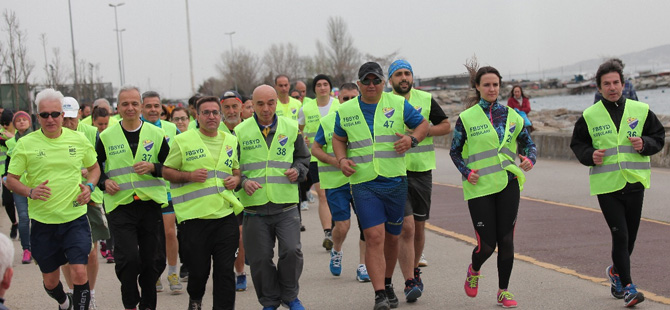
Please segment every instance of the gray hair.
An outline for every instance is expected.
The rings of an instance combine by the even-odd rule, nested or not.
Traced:
[[[12,263],[14,254],[14,247],[12,241],[4,234],[0,233],[0,280],[4,275],[6,270],[12,267]]]
[[[134,90],[138,92],[139,93],[141,93],[138,87],[137,86],[129,85],[125,85],[121,87],[118,92],[117,97],[118,99],[118,95],[119,95],[123,92]]]
[[[52,88],[48,88],[41,91],[37,94],[35,99],[35,103],[38,108],[38,112],[39,110],[39,106],[42,101],[47,100],[56,100],[59,102],[61,110],[62,110],[62,105],[64,97],[62,93]]]
[[[143,103],[145,99],[146,98],[150,98],[155,97],[159,99],[160,102],[160,95],[155,91],[147,91],[143,93],[142,92],[141,99]]]

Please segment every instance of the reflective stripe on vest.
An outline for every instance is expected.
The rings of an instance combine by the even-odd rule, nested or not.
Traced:
[[[321,118],[322,118],[318,104],[317,99],[305,98],[303,102],[303,107],[302,107],[305,120],[305,124],[303,130],[304,136],[308,138],[309,143],[308,147],[310,150],[319,127]],[[327,114],[326,115],[332,114],[338,110],[340,104],[338,100],[334,98],[330,98],[331,105]],[[318,162],[315,156],[311,156],[310,162]]]
[[[590,167],[589,176],[591,195],[610,193],[624,188],[627,183],[641,183],[645,188],[649,188],[651,172],[650,167],[650,157],[639,154],[633,147],[628,137],[640,137],[649,111],[647,104],[628,99],[625,103],[624,109],[618,131],[607,110],[601,101],[586,109],[583,114],[593,143],[593,147],[597,149],[605,149],[603,164]]]
[[[238,136],[240,147],[240,165],[242,173],[246,175],[249,181],[258,182],[262,187],[254,192],[250,197],[245,191],[237,191],[243,206],[248,207],[263,205],[269,202],[278,203],[298,203],[298,183],[290,182],[284,174],[291,166],[293,162],[294,145],[298,135],[298,125],[296,121],[283,117],[277,117],[276,131],[269,147],[261,131],[255,118],[249,118],[236,127],[236,132]]]
[[[347,157],[357,163],[356,171],[350,178],[351,185],[374,180],[377,176],[394,177],[406,175],[406,168],[404,154],[396,154],[393,144],[398,138],[395,134],[404,132],[404,114],[405,98],[389,93],[383,93],[376,107],[373,126],[375,135],[374,141],[360,106],[359,100],[350,100],[341,105],[338,111],[340,119],[340,127],[346,131],[348,140]]]
[[[158,163],[158,156],[165,136],[163,130],[153,125],[142,123],[139,135],[139,143],[134,157],[123,132],[121,124],[109,128],[99,135],[100,139],[104,145],[106,154],[105,171],[111,180],[115,181],[121,189],[113,195],[104,193],[105,210],[111,213],[117,206],[131,203],[134,199],[134,194],[138,196],[140,200],[152,200],[164,207],[167,206],[167,194],[165,181],[161,178],[156,178],[148,174],[140,175],[134,172],[132,166],[141,161],[152,163]]]
[[[502,191],[508,184],[507,170],[517,176],[520,190],[522,190],[525,179],[523,172],[514,162],[516,156],[516,138],[523,128],[523,120],[514,110],[507,108],[508,113],[506,122],[505,133],[502,146],[498,134],[480,105],[476,105],[461,113],[459,117],[466,131],[467,137],[463,150],[462,155],[467,167],[473,170],[478,169],[479,180],[475,186],[469,183],[466,177],[462,177],[462,182],[465,200],[481,197]]]
[[[434,151],[433,137],[428,136],[415,147],[410,149],[406,152],[405,158],[408,171],[422,172],[436,169],[435,150]],[[432,106],[432,96],[430,93],[412,88],[410,91],[410,97],[408,101],[427,121],[429,118]]]

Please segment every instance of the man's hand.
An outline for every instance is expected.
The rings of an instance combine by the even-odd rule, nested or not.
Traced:
[[[90,189],[87,185],[79,184],[80,190],[81,188],[81,193],[77,196],[76,201],[81,205],[85,205],[90,201],[90,197],[91,193]]]
[[[198,169],[189,173],[189,180],[192,182],[204,183],[206,181],[207,177],[207,170],[203,168],[204,169]]]
[[[410,137],[411,136],[400,134],[401,133],[396,133],[396,134],[400,139],[395,142],[394,143],[394,147],[395,151],[399,154],[402,154],[411,148],[411,145],[412,141]]]
[[[141,175],[148,174],[152,173],[154,170],[154,164],[148,162],[142,161],[141,162],[135,163],[133,166],[134,172]]]
[[[629,141],[631,142],[634,149],[639,152],[643,149],[644,144],[642,138],[640,137],[628,137]]]
[[[357,171],[351,167],[356,167],[355,161],[351,160],[351,159],[343,158],[338,163],[343,174],[347,177],[349,177]]]
[[[244,189],[247,194],[247,195],[252,196],[256,190],[257,190],[263,187],[256,181],[247,180],[244,184]]]
[[[480,170],[478,169],[473,169],[469,175],[468,176],[468,182],[472,184],[472,185],[476,185],[478,181],[479,175],[476,173]]]
[[[287,176],[290,182],[296,182],[298,178],[299,175],[297,169],[294,168],[290,168],[286,170],[287,171],[283,174]]]
[[[601,165],[603,162],[603,158],[605,153],[605,149],[597,149],[599,150],[595,150],[592,156],[593,158],[594,163],[597,165]]]
[[[105,179],[105,190],[109,195],[113,195],[117,193],[120,189],[120,188],[117,182],[111,179],[107,179],[106,181]]]
[[[224,180],[225,187],[230,190],[234,190],[238,185],[240,181],[240,176],[230,176],[225,179]]]
[[[33,200],[38,200],[47,201],[51,194],[51,189],[45,185],[50,181],[46,180],[36,187],[32,189],[32,192],[30,193],[28,198],[35,199]]]

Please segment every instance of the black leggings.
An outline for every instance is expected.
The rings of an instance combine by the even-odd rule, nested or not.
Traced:
[[[3,204],[5,207],[6,212],[10,220],[12,225],[16,223],[17,223],[16,212],[13,196],[11,191],[3,184],[2,187],[2,200]]]
[[[468,205],[472,220],[477,235],[478,245],[473,251],[472,256],[472,269],[478,271],[486,260],[491,256],[497,245],[498,249],[497,264],[498,268],[499,286],[500,289],[507,289],[513,265],[514,257],[514,249],[513,238],[515,225],[517,217],[520,195],[519,187],[517,179],[509,181],[507,187],[497,193],[481,197],[468,200]]]
[[[623,286],[625,286],[632,282],[630,272],[630,255],[632,254],[640,223],[644,194],[643,190],[639,191],[631,192],[623,194],[619,192],[598,195],[598,200],[603,214],[611,232],[612,240],[612,250],[611,255],[616,272],[618,272]]]

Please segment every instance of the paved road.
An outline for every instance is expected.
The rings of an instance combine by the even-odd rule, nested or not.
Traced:
[[[557,161],[542,161],[528,175],[528,185],[521,195],[564,203],[558,204],[523,199],[520,208],[518,228],[516,232],[517,256],[509,289],[516,295],[520,307],[527,309],[609,309],[622,307],[623,302],[609,297],[609,288],[605,285],[604,268],[609,262],[609,245],[607,230],[601,215],[591,209],[597,209],[596,199],[588,197],[585,168],[574,163]],[[461,183],[445,150],[438,150],[439,167],[435,174],[433,215],[429,226],[434,233],[428,233],[426,254],[430,265],[422,270],[426,290],[417,303],[408,304],[401,300],[400,309],[498,309],[495,302],[497,283],[495,258],[491,258],[482,268],[483,276],[478,297],[473,299],[463,293],[463,282],[472,247],[473,230],[461,191],[453,186]],[[358,233],[353,226],[344,248],[343,274],[339,277],[331,276],[328,270],[329,254],[320,246],[323,237],[314,203],[310,210],[303,213],[307,230],[302,236],[305,265],[301,279],[301,298],[308,309],[371,309],[373,304],[373,291],[370,283],[357,283],[354,272],[358,262],[357,238]],[[644,215],[661,223],[644,222],[633,259],[634,263],[633,275],[636,281],[656,302],[649,300],[638,306],[644,309],[670,309],[670,293],[667,285],[663,286],[662,280],[668,278],[668,210],[663,202],[667,200],[662,190],[670,185],[670,171],[654,169],[653,188],[647,192]],[[19,253],[20,243],[15,241],[15,275],[11,287],[5,296],[9,309],[36,309],[55,308],[54,302],[47,296],[42,287],[38,268],[35,264],[21,265]],[[96,293],[99,309],[121,309],[119,283],[114,274],[113,265],[101,261],[101,266]],[[158,309],[186,309],[188,294],[174,295],[159,292]],[[260,309],[253,290],[253,284],[249,281],[249,291],[237,293],[237,309]],[[9,232],[9,223],[3,211],[0,215],[0,232]],[[394,278],[397,293],[402,294],[402,276],[397,268]],[[211,307],[211,282],[205,296],[204,308]],[[586,210],[572,207],[565,204],[584,206]]]

